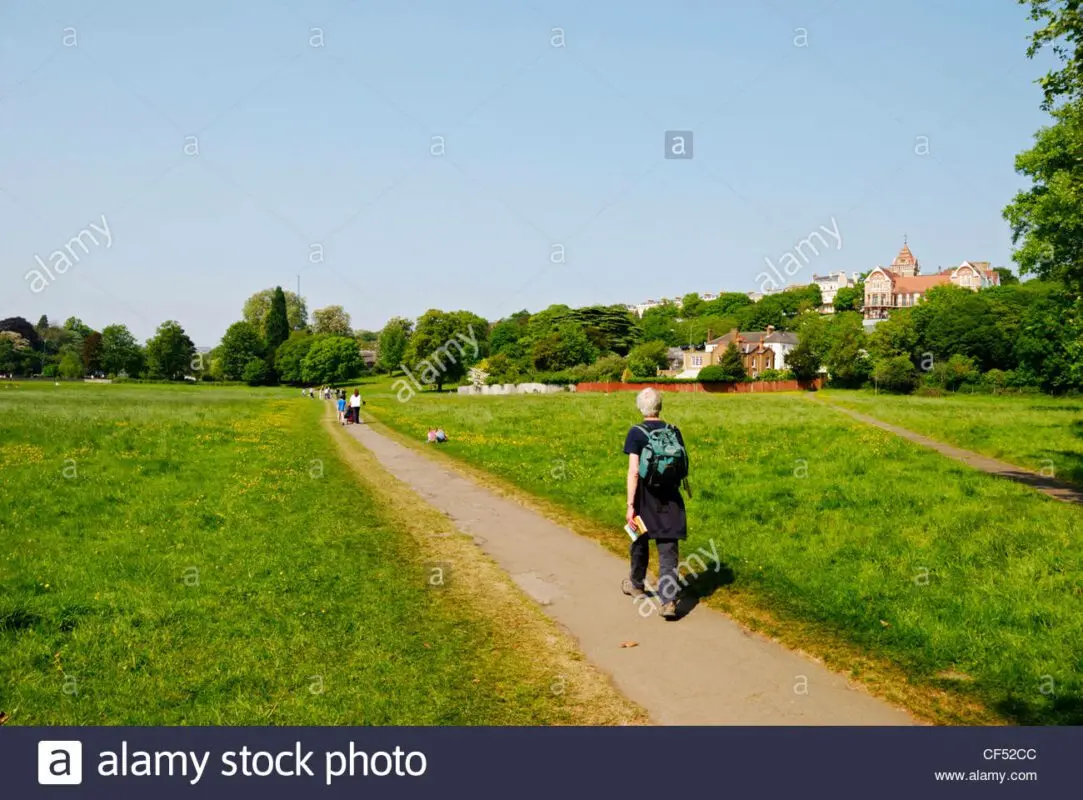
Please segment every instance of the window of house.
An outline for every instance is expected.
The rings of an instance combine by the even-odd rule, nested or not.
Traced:
[[[702,366],[703,361],[702,356],[693,356],[691,360],[693,366]]]

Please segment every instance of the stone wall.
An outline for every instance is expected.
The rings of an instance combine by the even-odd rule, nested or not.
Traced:
[[[524,383],[520,384],[499,384],[476,386],[458,386],[458,393],[468,395],[505,395],[528,394],[547,394],[568,391],[576,391],[576,387],[572,385],[567,386],[537,383]]]

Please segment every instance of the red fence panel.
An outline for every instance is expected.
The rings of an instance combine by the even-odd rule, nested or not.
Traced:
[[[593,392],[638,391],[650,387],[660,391],[675,392],[742,393],[761,393],[795,391],[815,391],[822,388],[822,379],[817,378],[810,381],[791,380],[787,381],[729,383],[715,382],[667,383],[644,382],[634,383],[610,382],[586,382],[576,384],[576,392]]]

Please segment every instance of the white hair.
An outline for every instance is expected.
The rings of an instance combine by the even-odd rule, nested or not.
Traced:
[[[655,389],[648,387],[639,392],[636,397],[636,405],[641,414],[645,417],[659,416],[662,406],[662,394]]]

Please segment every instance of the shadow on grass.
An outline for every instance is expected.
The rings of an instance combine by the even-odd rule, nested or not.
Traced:
[[[1040,726],[1055,725],[1076,726],[1083,725],[1083,698],[1077,694],[1045,697],[1040,701],[1028,700],[1018,697],[1009,697],[994,704],[994,708],[1005,716],[1024,726]]]
[[[707,569],[698,573],[689,573],[682,577],[682,589],[676,601],[677,611],[676,621],[686,616],[698,605],[700,601],[712,595],[719,589],[735,582],[736,576],[732,568],[723,563],[714,562],[707,565]]]

